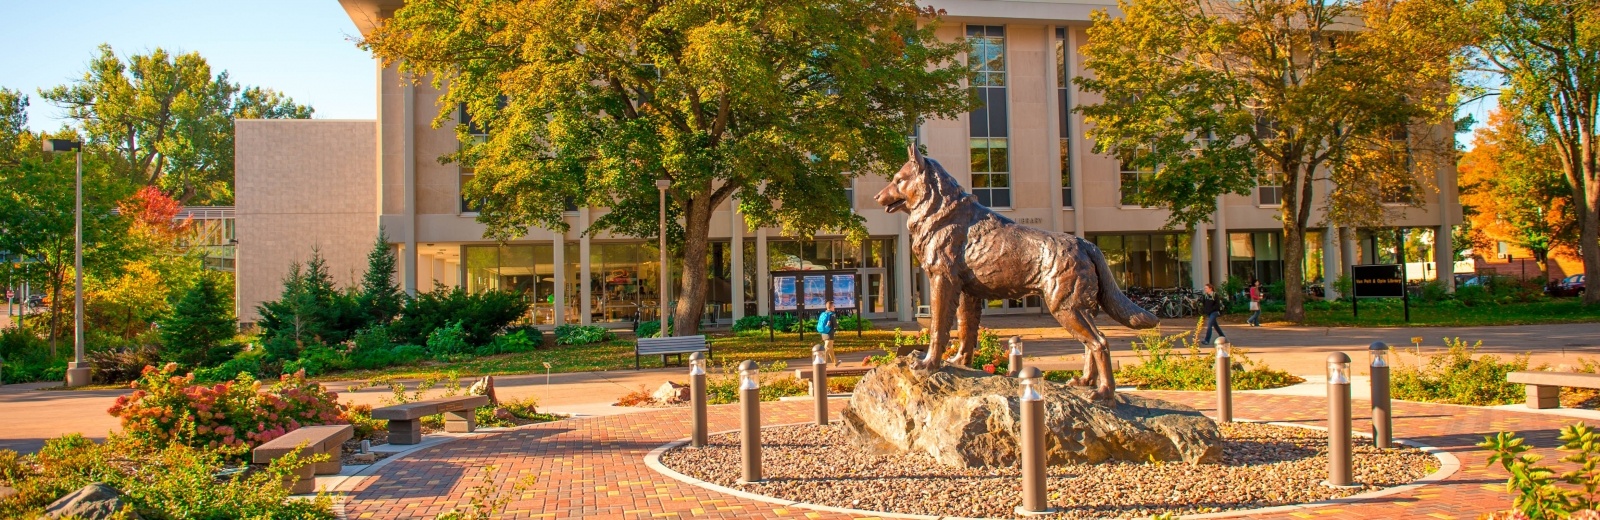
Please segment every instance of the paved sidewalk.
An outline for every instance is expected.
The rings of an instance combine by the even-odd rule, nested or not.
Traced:
[[[1331,328],[1224,325],[1232,343],[1250,350],[1249,358],[1312,380],[1324,373],[1327,354],[1343,350],[1354,358],[1356,375],[1366,374],[1366,346],[1373,341],[1384,340],[1398,349],[1395,362],[1417,362],[1409,347],[1412,336],[1424,337],[1423,355],[1443,349],[1443,337],[1460,337],[1469,341],[1484,340],[1481,352],[1508,356],[1529,351],[1533,365],[1578,365],[1581,359],[1600,360],[1600,323],[1487,327]],[[0,449],[35,452],[45,439],[72,431],[100,439],[118,423],[105,412],[125,389],[77,391],[37,390],[52,384],[0,385],[0,417],[24,419],[0,426]],[[685,381],[687,369],[679,367],[653,369],[552,374],[547,385],[545,374],[495,376],[498,393],[507,398],[537,397],[541,410],[585,416],[636,412],[640,409],[612,407],[611,402],[637,388],[652,390],[668,380]],[[1023,335],[1031,362],[1043,368],[1081,368],[1082,347],[1049,318],[1033,315],[987,316],[982,323],[1004,336]],[[1102,320],[1102,329],[1111,340],[1114,363],[1137,363],[1129,344],[1136,332]],[[372,388],[352,393],[347,391],[354,380],[328,383],[343,399],[355,403],[378,404],[390,394],[387,388]],[[1164,320],[1161,330],[1169,335],[1193,326],[1188,320]],[[809,364],[809,352],[797,352],[790,366]],[[900,327],[910,330],[913,324],[901,323]]]
[[[851,515],[785,506],[717,493],[658,474],[646,467],[643,459],[652,449],[689,435],[689,416],[681,410],[656,410],[644,413],[568,420],[476,435],[414,453],[381,467],[375,475],[349,481],[341,490],[351,492],[344,509],[347,518],[395,518],[428,517],[467,504],[473,487],[480,485],[485,466],[497,465],[494,487],[504,490],[522,476],[536,476],[537,484],[509,504],[507,518],[845,518]],[[1479,514],[1509,507],[1511,498],[1503,492],[1503,471],[1482,466],[1487,454],[1473,446],[1489,432],[1519,430],[1547,456],[1553,455],[1557,429],[1575,419],[1497,409],[1399,402],[1395,404],[1395,436],[1442,449],[1460,458],[1461,470],[1441,482],[1376,499],[1312,509],[1261,514],[1259,518],[1434,518],[1445,520],[1477,518]],[[1313,397],[1247,394],[1238,396],[1233,409],[1237,417],[1321,425],[1325,422],[1326,401]],[[766,425],[808,421],[809,402],[777,402],[762,406]],[[1146,395],[1192,405],[1210,413],[1211,393],[1173,392],[1140,392]],[[711,407],[713,431],[736,428],[738,413],[736,405]],[[1353,430],[1364,431],[1371,428],[1367,421],[1357,420]],[[1367,402],[1356,402],[1355,409],[1367,409]],[[837,399],[832,409],[843,407]]]

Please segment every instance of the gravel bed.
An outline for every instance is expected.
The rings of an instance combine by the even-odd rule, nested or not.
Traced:
[[[1356,479],[1364,488],[1339,490],[1319,485],[1326,476],[1326,433],[1319,430],[1251,423],[1219,424],[1226,441],[1222,463],[1195,465],[1180,463],[1114,463],[1055,466],[1049,469],[1049,501],[1061,511],[1051,518],[1146,518],[1159,513],[1194,514],[1311,502],[1405,484],[1438,469],[1437,459],[1409,446],[1380,452],[1357,439],[1353,466]],[[808,503],[884,512],[977,517],[1014,517],[1013,508],[1020,504],[1020,482],[1018,468],[948,468],[922,454],[882,455],[868,453],[850,443],[838,422],[825,428],[809,425],[763,429],[765,483],[737,484],[741,465],[737,434],[712,435],[705,449],[681,447],[667,451],[660,460],[666,467],[701,480],[762,495]]]

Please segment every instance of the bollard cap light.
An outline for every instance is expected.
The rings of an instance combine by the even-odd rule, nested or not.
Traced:
[[[813,345],[812,352],[813,356],[812,361],[813,365],[827,365],[826,349],[822,344]]]
[[[1022,369],[1017,376],[1021,384],[1021,394],[1020,396],[1022,401],[1041,401],[1042,397],[1037,389],[1038,385],[1042,382],[1042,373],[1037,367],[1029,366]]]
[[[1386,359],[1389,348],[1385,343],[1380,341],[1372,343],[1369,347],[1370,367],[1388,367]]]
[[[1231,343],[1224,337],[1220,337],[1214,340],[1214,344],[1217,358],[1231,358]]]
[[[1349,372],[1351,360],[1348,355],[1341,352],[1336,352],[1329,355],[1327,359],[1328,371],[1327,376],[1329,385],[1340,384],[1349,384]]]
[[[756,362],[750,360],[746,360],[740,364],[741,384],[741,390],[753,390],[759,388],[759,368]]]
[[[704,354],[700,352],[695,352],[690,355],[689,361],[690,367],[690,375],[693,376],[706,374],[706,360]]]
[[[1009,355],[1016,355],[1018,356],[1023,355],[1023,343],[1020,336],[1013,336],[1009,341],[1010,350]]]

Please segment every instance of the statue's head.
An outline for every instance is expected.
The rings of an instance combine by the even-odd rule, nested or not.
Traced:
[[[955,180],[934,160],[923,156],[914,144],[909,149],[909,159],[891,179],[888,185],[875,196],[875,200],[890,213],[898,211],[910,212],[934,199],[960,199],[964,194]]]

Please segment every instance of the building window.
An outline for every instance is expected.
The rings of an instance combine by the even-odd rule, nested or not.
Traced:
[[[855,189],[856,179],[846,174],[844,187],[845,197],[853,213],[857,208],[855,197]]]
[[[1407,127],[1403,125],[1397,125],[1391,132],[1390,139],[1391,153],[1395,155],[1392,159],[1408,176],[1404,179],[1398,179],[1380,186],[1380,199],[1382,203],[1399,205],[1415,203],[1417,198],[1416,186],[1409,178],[1413,170],[1413,159],[1409,145],[1409,133]]]
[[[1141,166],[1135,164],[1141,155],[1149,153],[1147,151],[1142,150],[1124,155],[1120,162],[1120,203],[1124,206],[1143,206],[1136,201],[1143,184],[1152,179],[1156,172],[1155,167]]]
[[[1059,135],[1061,190],[1061,204],[1067,208],[1073,208],[1072,189],[1072,173],[1070,143],[1072,135],[1070,121],[1071,108],[1070,103],[1070,73],[1067,62],[1067,28],[1058,26],[1055,30],[1054,48],[1056,57],[1057,79],[1058,114],[1060,131]]]
[[[1256,177],[1257,185],[1256,189],[1257,197],[1257,204],[1263,206],[1281,206],[1282,202],[1283,192],[1282,180],[1280,176],[1269,174],[1263,174]]]
[[[482,199],[468,199],[465,188],[475,177],[475,169],[464,160],[458,160],[458,189],[459,209],[460,213],[477,213],[482,205]],[[458,143],[458,150],[464,147],[484,143],[488,139],[487,126],[474,121],[465,104],[465,102],[458,105],[458,120],[460,124],[466,126],[470,139],[465,143]]]
[[[968,57],[968,64],[973,73],[971,87],[983,106],[970,114],[972,192],[980,204],[992,207],[1011,207],[1011,195],[1009,181],[1008,137],[1008,113],[1005,70],[1005,39],[1003,26],[973,26],[967,26],[967,37],[972,49]]]

